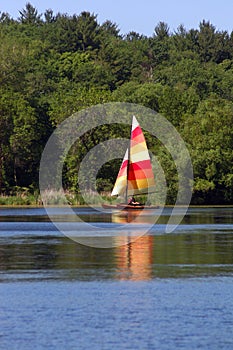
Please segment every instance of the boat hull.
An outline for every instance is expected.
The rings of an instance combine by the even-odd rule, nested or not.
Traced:
[[[112,205],[110,204],[102,204],[102,206],[104,209],[127,210],[142,210],[146,209],[147,210],[152,210],[160,208],[158,207],[160,206],[155,206],[141,205],[139,204],[133,205],[121,203],[121,204]]]

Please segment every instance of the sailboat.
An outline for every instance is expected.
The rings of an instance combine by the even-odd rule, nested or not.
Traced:
[[[157,206],[146,206],[137,202],[128,201],[128,197],[136,195],[147,194],[155,191],[155,182],[148,150],[143,132],[135,116],[133,116],[130,140],[129,146],[126,152],[121,165],[111,196],[125,196],[125,203],[115,204],[117,205],[102,204],[103,208],[110,209],[145,209],[143,208],[154,209],[159,207]]]

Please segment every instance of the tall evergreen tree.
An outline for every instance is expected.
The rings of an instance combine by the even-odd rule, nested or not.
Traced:
[[[19,20],[22,24],[31,24],[35,25],[37,24],[41,24],[41,14],[38,14],[38,12],[36,8],[31,5],[32,4],[28,2],[28,4],[27,2],[24,10],[23,8],[20,12],[19,10],[20,15]]]

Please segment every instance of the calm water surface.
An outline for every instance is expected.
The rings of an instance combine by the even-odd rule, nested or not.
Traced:
[[[170,213],[170,209],[165,209],[160,219],[147,233],[130,244],[118,245],[108,249],[91,247],[77,243],[63,235],[49,219],[44,209],[38,208],[0,208],[0,349],[131,349],[135,350],[148,349],[233,349],[233,208],[191,208],[179,227],[172,234],[164,234],[164,228]],[[118,225],[123,225],[129,218],[103,214],[87,208],[77,208],[75,213],[85,221],[100,227],[104,227],[111,234]],[[54,208],[53,217],[55,221],[77,224],[75,215],[67,217],[65,209]],[[111,241],[126,243],[126,237],[110,237]],[[143,218],[140,225],[144,226],[151,217]],[[84,236],[85,232],[80,222],[80,236]],[[93,239],[102,240],[99,232]]]

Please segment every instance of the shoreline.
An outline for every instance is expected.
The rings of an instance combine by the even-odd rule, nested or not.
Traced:
[[[18,204],[14,205],[2,204],[0,205],[0,209],[3,208],[38,208],[38,209],[46,207],[51,208],[66,208],[68,205],[43,205],[30,204],[26,205],[25,204],[23,205]],[[231,205],[218,204],[214,205],[189,205],[188,208],[233,208],[233,204]],[[75,208],[92,208],[91,206],[87,205],[71,205],[68,207]],[[165,205],[164,208],[172,208],[175,206],[173,205]],[[187,206],[181,205],[176,205],[177,208],[182,208]],[[101,207],[101,205],[95,205],[95,207]]]

